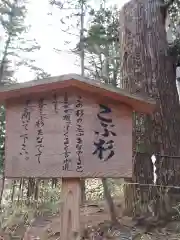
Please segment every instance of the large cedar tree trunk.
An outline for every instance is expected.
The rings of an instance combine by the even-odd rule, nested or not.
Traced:
[[[162,6],[162,0],[132,0],[125,5],[120,13],[120,44],[122,59],[122,87],[128,89],[132,92],[144,94],[154,98],[157,103],[156,111],[150,116],[137,113],[134,114],[134,132],[133,136],[134,152],[134,170],[133,181],[143,183],[153,183],[152,165],[150,156],[155,153],[156,154],[172,156],[176,156],[180,154],[180,116],[179,101],[176,86],[176,82],[174,58],[169,55],[165,27],[164,10]],[[175,168],[173,158],[169,158],[164,165],[165,159],[161,157],[156,160],[161,161],[161,165],[157,163],[158,169],[157,173],[158,175],[157,183],[163,185],[174,184],[179,178],[179,163]],[[146,202],[154,201],[152,196],[147,196],[145,187],[140,186],[140,203],[142,203],[144,198],[143,195],[146,195]],[[156,203],[160,204],[159,195],[164,193],[163,187],[160,192],[156,190]],[[167,214],[168,208],[164,207],[164,209],[156,214],[160,215]],[[161,203],[163,201],[161,197]]]

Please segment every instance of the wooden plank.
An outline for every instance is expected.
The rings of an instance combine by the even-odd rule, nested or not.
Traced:
[[[61,75],[63,76],[47,78],[42,80],[31,81],[23,83],[8,85],[10,86],[5,86],[0,88],[0,102],[2,103],[11,98],[17,98],[29,95],[52,91],[58,89],[64,90],[66,88],[70,88],[74,87],[80,89],[84,91],[90,92],[97,96],[100,95],[107,97],[115,101],[127,104],[137,111],[148,113],[150,113],[154,110],[155,106],[155,102],[153,99],[136,94],[130,94],[128,91],[105,84],[101,83],[97,81],[86,78],[82,78],[81,76],[77,75]]]
[[[122,104],[118,106],[106,103],[100,104],[83,92],[77,91],[73,95],[68,93],[52,95],[48,94],[44,100],[40,98],[34,98],[29,102],[21,100],[7,103],[6,120],[6,126],[5,173],[6,177],[39,177],[43,178],[62,177],[74,178],[81,177],[131,177],[132,169],[132,109]]]
[[[63,201],[61,215],[61,225],[60,236],[62,240],[80,240],[80,234],[81,236],[80,229],[80,204],[81,190],[80,179],[64,179],[63,177],[62,182],[62,197]]]

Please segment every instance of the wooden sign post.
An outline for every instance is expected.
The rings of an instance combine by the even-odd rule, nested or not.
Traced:
[[[80,197],[81,193],[80,184],[80,178],[110,177],[113,178],[131,178],[132,172],[132,114],[133,110],[139,111],[147,113],[151,113],[154,108],[155,103],[150,99],[145,99],[116,88],[111,87],[76,75],[65,75],[63,76],[28,82],[21,84],[17,84],[6,87],[0,88],[0,102],[5,104],[6,110],[6,131],[5,154],[5,176],[9,178],[27,178],[31,177],[46,178],[62,178],[62,188],[63,202],[61,228],[61,239],[65,240],[80,239]]]

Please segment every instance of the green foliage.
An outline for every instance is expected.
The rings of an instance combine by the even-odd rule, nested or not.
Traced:
[[[169,27],[172,29],[172,33],[173,35],[174,41],[169,47],[169,53],[170,55],[175,57],[177,66],[180,66],[180,0],[176,0],[172,6],[171,5],[168,12],[171,20],[171,23]]]
[[[2,36],[3,39],[0,51],[0,82],[4,84],[10,83],[13,79],[14,72],[13,65],[13,58],[17,58],[18,56],[18,51],[17,47],[18,47],[17,41],[19,44],[19,39],[22,33],[26,30],[24,26],[24,22],[26,11],[25,5],[24,5],[22,1],[15,0],[11,2],[9,1],[1,1],[0,6],[0,14],[1,12],[0,21],[0,27],[2,32],[3,32]]]
[[[79,37],[79,41],[75,48],[72,51],[82,59],[84,54],[82,53],[84,49],[85,55],[84,67],[85,69],[85,75],[102,81],[116,86],[119,84],[120,76],[120,62],[119,53],[118,30],[119,20],[118,13],[118,9],[115,7],[105,8],[101,3],[98,10],[93,8],[93,4],[89,1],[79,0],[80,1],[68,0],[59,5],[59,1],[52,1],[51,4],[55,5],[59,10],[65,9],[69,9],[66,17],[60,19],[60,28],[66,28],[59,30],[68,34],[72,37],[76,38],[75,40],[76,42]],[[84,25],[83,29],[80,29],[80,25],[82,28],[83,14],[84,16]]]
[[[117,86],[119,81],[119,75],[120,63],[119,54],[118,31],[118,27],[119,23],[118,16],[118,12],[117,8],[113,7],[109,8],[105,8],[101,5],[98,11],[91,8],[89,12],[90,17],[89,26],[86,31],[86,35],[84,39],[84,46],[86,57],[86,74],[91,77],[98,79],[104,82],[112,85]],[[78,53],[80,50],[80,43],[78,43],[76,50]]]
[[[33,39],[29,39],[28,34],[30,27],[25,24],[26,17],[27,13],[27,0],[12,0],[14,1],[6,0],[0,0],[0,30],[2,31],[2,35],[0,51],[0,80],[1,84],[8,84],[14,81],[16,81],[15,77],[15,73],[21,66],[25,66],[36,73],[40,72],[41,75],[43,71],[35,65],[34,61],[32,58],[32,53],[41,49],[37,42]]]
[[[180,8],[180,0],[176,0],[172,6],[170,6],[169,11],[170,16],[175,26],[179,25],[180,23],[180,10],[179,12]]]
[[[115,7],[109,8],[105,8],[101,5],[99,10],[97,11],[96,11],[93,9],[91,9],[90,14],[93,17],[91,23],[90,28],[88,31],[89,38],[90,37],[95,37],[94,41],[95,40],[96,40],[101,44],[110,44],[114,41],[117,41],[118,33],[118,28],[119,24],[118,17],[118,9]]]

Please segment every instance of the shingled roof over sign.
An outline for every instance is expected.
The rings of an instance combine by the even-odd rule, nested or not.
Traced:
[[[72,87],[88,92],[92,93],[97,96],[107,97],[118,103],[123,103],[132,107],[136,111],[147,113],[151,113],[155,107],[155,100],[145,97],[143,97],[137,94],[132,94],[125,90],[105,84],[98,82],[99,81],[89,79],[76,74],[69,74],[65,75],[61,75],[61,76],[45,78],[40,80],[35,80],[22,83],[18,83],[7,86],[0,87],[0,102],[3,103],[9,99],[22,97],[31,94],[35,94],[43,92],[48,92],[54,90],[62,89],[66,89]]]

